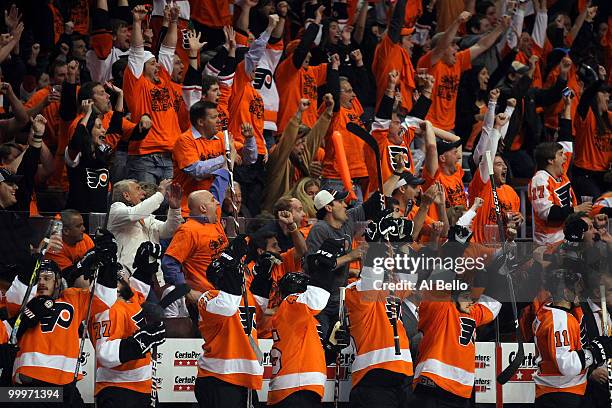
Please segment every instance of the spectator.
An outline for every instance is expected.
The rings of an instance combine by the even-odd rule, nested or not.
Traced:
[[[181,135],[173,149],[174,173],[174,179],[183,189],[187,198],[193,191],[209,189],[214,179],[214,171],[227,167],[226,149],[230,147],[232,164],[236,159],[237,153],[233,142],[230,138],[230,146],[225,145],[224,135],[217,131],[218,112],[214,103],[206,101],[201,101],[194,104],[190,110],[191,129]],[[246,122],[241,128],[245,142],[241,152],[245,164],[251,164],[255,162],[257,157],[257,148],[252,126]],[[187,216],[189,212],[187,205],[187,199],[185,196],[181,205],[183,216]]]
[[[320,190],[320,183],[318,179],[307,177],[303,178],[295,185],[290,194],[294,198],[298,199],[302,204],[307,218],[310,219],[316,218],[316,211],[314,207],[314,198]],[[305,218],[303,222],[308,220]]]
[[[62,272],[62,276],[66,279],[66,270],[70,268],[85,256],[86,253],[94,247],[94,241],[86,234],[84,234],[85,230],[83,218],[81,214],[75,210],[68,209],[61,212],[62,230],[62,237],[63,245],[62,250],[56,253],[47,254],[46,258],[55,262],[59,267]]]
[[[108,228],[115,236],[118,248],[118,261],[128,272],[133,270],[132,264],[138,248],[144,241],[150,241],[155,244],[159,244],[161,240],[171,240],[182,221],[180,210],[181,188],[172,184],[171,180],[163,180],[155,194],[145,199],[145,193],[139,184],[134,180],[127,179],[121,181],[114,185],[112,193],[112,201],[108,217]],[[165,222],[156,219],[152,214],[159,208],[167,196],[169,207]]]
[[[262,208],[266,210],[270,210],[275,201],[289,192],[292,181],[308,171],[328,129],[332,117],[334,102],[331,94],[326,94],[324,98],[325,110],[311,129],[302,123],[303,116],[310,106],[310,100],[302,99],[297,111],[294,116],[288,123],[278,143],[271,149],[269,159],[266,167],[267,173],[266,186],[264,192],[265,199]]]
[[[143,181],[150,181],[158,183],[163,179],[172,178],[172,166],[171,151],[180,133],[178,118],[171,96],[173,94],[170,75],[166,67],[173,65],[174,48],[162,45],[159,55],[160,63],[156,60],[154,55],[144,49],[144,41],[142,33],[142,23],[148,13],[144,6],[136,6],[132,11],[134,21],[127,67],[123,80],[123,86],[126,102],[130,108],[132,120],[139,120],[145,114],[150,114],[152,125],[146,139],[130,142],[128,162],[128,177]],[[173,6],[173,18],[170,29],[175,29],[178,19],[178,6]]]
[[[204,190],[195,191],[190,194],[188,200],[190,215],[187,221],[178,228],[162,260],[162,267],[165,282],[175,286],[187,283],[191,289],[186,298],[192,305],[196,304],[201,294],[212,288],[211,284],[206,277],[206,271],[211,262],[220,256],[221,252],[227,247],[228,241],[218,216],[220,212],[220,203],[223,199],[229,180],[227,169],[216,170],[217,176],[210,191]]]
[[[289,226],[280,216],[282,213],[289,212],[291,213],[293,222],[299,227],[301,225],[305,215],[302,203],[297,199],[287,196],[279,198],[273,208],[273,215],[275,216],[275,220],[263,226],[260,230],[274,232],[282,253],[286,252],[294,246],[293,232]],[[305,248],[297,248],[298,253],[305,251]]]

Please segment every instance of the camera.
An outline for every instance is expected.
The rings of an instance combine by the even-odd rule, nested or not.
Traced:
[[[565,97],[569,97],[571,98],[575,95],[574,94],[571,88],[567,87],[562,90],[562,96]]]

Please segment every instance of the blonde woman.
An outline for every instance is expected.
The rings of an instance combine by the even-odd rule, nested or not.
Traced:
[[[296,184],[290,192],[290,195],[294,198],[298,199],[303,205],[304,210],[306,213],[308,218],[316,218],[316,211],[314,207],[314,196],[320,191],[320,180],[308,177],[304,177]]]

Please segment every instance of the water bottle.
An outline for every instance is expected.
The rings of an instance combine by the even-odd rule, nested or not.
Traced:
[[[58,219],[53,219],[52,221],[51,219],[48,229],[48,233],[46,237],[45,238],[45,246],[47,246],[49,242],[49,238],[54,235],[59,235],[60,237],[62,236],[62,232],[63,226],[62,221]],[[46,247],[44,252],[46,252],[47,248]]]

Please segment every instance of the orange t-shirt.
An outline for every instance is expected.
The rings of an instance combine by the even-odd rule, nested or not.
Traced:
[[[292,55],[288,55],[279,65],[275,73],[276,84],[279,95],[279,106],[277,124],[278,132],[282,133],[290,119],[294,116],[298,109],[300,98],[309,99],[311,103],[307,110],[302,113],[302,124],[312,127],[316,122],[318,118],[317,109],[317,88],[326,82],[327,63],[323,64],[296,69],[292,60]]]
[[[207,268],[212,261],[217,258],[228,245],[228,240],[223,229],[222,225],[218,222],[214,224],[210,223],[203,223],[195,219],[190,218],[178,228],[165,254],[172,257],[180,263],[181,263],[186,282],[192,289],[204,292],[215,289],[206,278],[206,272]]]
[[[449,175],[444,174],[439,167],[435,175],[430,175],[425,167],[423,170],[423,176],[426,181],[423,186],[423,191],[430,187],[434,182],[439,181],[445,189],[446,199],[446,208],[448,208],[461,205],[467,207],[467,196],[466,196],[462,179],[464,174],[464,172],[460,164],[458,162],[456,165],[457,170],[453,174]],[[430,217],[438,221],[441,220],[436,205],[431,205],[428,214]]]
[[[41,113],[47,121],[45,128],[45,133],[43,139],[45,143],[51,150],[55,150],[58,146],[58,136],[61,119],[59,115],[59,102],[53,102],[42,109]],[[46,87],[39,90],[31,96],[31,97],[24,105],[25,109],[30,109],[36,106],[44,100],[48,96],[51,91],[51,87]]]
[[[229,124],[228,128],[237,143],[244,144],[244,138],[239,127],[244,123],[250,123],[253,127],[254,134],[257,146],[258,154],[263,155],[267,154],[267,149],[263,135],[264,125],[264,105],[262,97],[257,90],[253,87],[252,82],[245,71],[245,63],[243,60],[236,68],[232,90],[232,94],[229,101]]]
[[[584,121],[578,114],[575,116],[574,126],[575,132],[574,155],[575,165],[583,169],[603,172],[607,171],[612,161],[612,130],[602,135],[597,132],[596,120],[592,109],[589,109]],[[612,122],[612,114],[608,112],[608,118]]]
[[[399,79],[398,84],[402,99],[400,104],[406,111],[410,111],[412,107],[412,98],[413,92],[416,86],[414,80],[415,72],[409,54],[402,48],[400,44],[394,44],[386,34],[376,48],[372,65],[372,71],[376,80],[376,106],[378,107],[385,93],[388,79],[388,73],[393,70],[399,71]]]
[[[362,140],[350,132],[346,130],[346,125],[351,122],[365,128],[363,123],[359,117],[363,114],[363,110],[358,100],[355,98],[350,110],[340,106],[340,110],[334,114],[326,136],[326,153],[324,158],[322,175],[324,178],[339,179],[341,178],[340,174],[337,169],[337,162],[336,153],[332,143],[327,143],[334,131],[339,131],[342,135],[342,139],[349,168],[350,176],[352,179],[364,177],[368,177],[368,170],[365,163],[364,149],[369,149]]]
[[[455,64],[451,66],[440,60],[433,65],[431,63],[432,51],[426,53],[418,62],[418,68],[427,68],[430,75],[434,76],[435,80],[432,92],[432,104],[426,119],[430,121],[434,126],[444,130],[452,130],[455,125],[455,113],[457,98],[458,88],[461,76],[463,72],[471,68],[471,63],[470,50],[456,52],[456,60]]]
[[[64,241],[62,249],[59,253],[53,253],[49,251],[45,254],[46,259],[52,260],[57,263],[61,270],[68,268],[81,259],[82,259],[86,252],[93,248],[94,246],[93,240],[87,234],[83,234],[83,239],[73,246],[69,245]]]
[[[189,0],[191,12],[191,19],[207,27],[220,29],[226,26],[232,26],[232,11],[234,0]]]
[[[473,235],[472,242],[485,243],[484,225],[497,225],[497,217],[494,205],[492,187],[488,177],[485,183],[480,176],[480,169],[477,169],[469,186],[468,194],[472,203],[477,196],[484,200],[483,204],[477,212],[472,224]],[[497,193],[502,214],[509,212],[520,212],[520,199],[512,187],[507,184],[497,187]]]
[[[196,179],[181,170],[196,162],[210,159],[225,155],[225,146],[224,139],[222,134],[217,134],[215,138],[209,139],[201,136],[195,140],[191,128],[180,136],[173,150],[173,158],[174,168],[173,173],[175,182],[181,185],[183,192],[181,204],[181,210],[183,217],[189,216],[189,210],[187,204],[187,198],[193,191],[202,190],[209,190],[214,180],[214,176],[202,179]]]
[[[125,70],[123,85],[126,103],[130,107],[131,119],[137,123],[143,114],[148,114],[151,118],[153,124],[147,135],[142,141],[130,141],[128,151],[129,155],[141,155],[164,152],[170,152],[181,132],[179,125],[177,113],[179,109],[170,77],[166,70],[160,66],[159,71],[160,84],[154,84],[142,74],[139,78],[136,78],[128,65]]]

